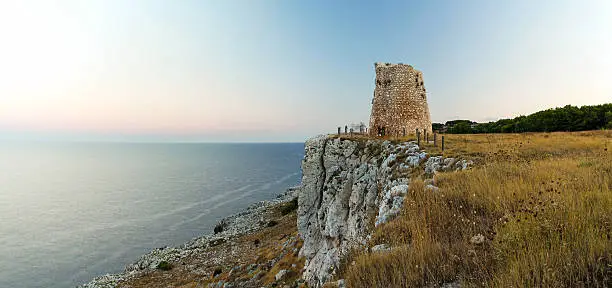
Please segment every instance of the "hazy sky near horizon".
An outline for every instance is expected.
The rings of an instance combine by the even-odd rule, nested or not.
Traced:
[[[439,123],[456,118],[487,121],[527,114],[543,109],[567,105],[588,105],[612,102],[612,1],[271,1],[151,1],[147,0],[33,1],[0,1],[0,138],[22,139],[27,138],[130,141],[300,141],[315,134],[333,132],[337,126],[352,122],[368,121],[374,86],[374,62],[401,62],[411,64],[423,72],[432,120]]]

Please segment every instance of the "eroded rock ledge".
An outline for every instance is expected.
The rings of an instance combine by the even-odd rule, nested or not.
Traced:
[[[424,169],[425,175],[431,175],[439,171],[461,170],[471,166],[470,161],[447,158],[440,156],[431,157],[419,148],[415,142],[394,143],[378,140],[351,140],[318,136],[307,141],[305,145],[305,155],[302,165],[303,176],[302,185],[298,190],[298,230],[304,241],[300,254],[306,258],[305,269],[302,276],[311,287],[319,287],[332,279],[343,258],[352,249],[368,249],[367,241],[373,227],[391,220],[399,213],[414,169]],[[437,187],[430,184],[428,188],[434,191]]]

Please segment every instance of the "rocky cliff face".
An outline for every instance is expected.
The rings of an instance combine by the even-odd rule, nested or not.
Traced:
[[[367,240],[373,227],[391,220],[400,211],[404,196],[407,192],[412,170],[423,166],[429,175],[442,170],[456,170],[469,166],[469,162],[438,156],[429,158],[414,142],[394,144],[388,141],[370,140],[344,140],[318,136],[307,141],[305,145],[305,157],[302,164],[303,178],[298,193],[298,230],[304,241],[300,254],[306,258],[306,263],[303,277],[312,287],[318,287],[332,279],[343,258],[352,249],[367,249]]]

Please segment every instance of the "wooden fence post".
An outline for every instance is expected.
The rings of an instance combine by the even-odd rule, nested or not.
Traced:
[[[445,148],[445,138],[443,134],[441,137],[441,146],[443,152]]]
[[[434,132],[433,136],[434,146],[435,147],[437,147],[437,134]]]
[[[341,127],[338,127],[338,133],[336,134],[340,135],[341,133]]]
[[[420,133],[417,128],[417,145],[420,146]]]

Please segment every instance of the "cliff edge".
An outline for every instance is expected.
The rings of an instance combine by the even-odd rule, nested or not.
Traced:
[[[302,165],[303,176],[302,185],[298,190],[298,231],[304,242],[300,253],[306,260],[302,278],[312,287],[319,287],[333,279],[345,256],[353,249],[369,249],[368,244],[369,235],[373,227],[391,220],[399,213],[414,169],[424,169],[425,175],[431,175],[437,171],[444,171],[464,169],[471,164],[466,160],[458,161],[452,158],[431,157],[414,142],[393,143],[389,141],[376,140],[332,138],[328,136],[318,136],[305,142],[305,155]],[[432,184],[430,189],[436,189]]]

